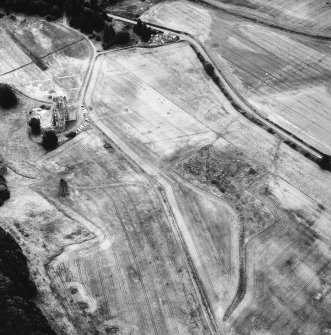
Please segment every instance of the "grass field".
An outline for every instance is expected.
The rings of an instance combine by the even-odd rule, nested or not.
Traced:
[[[1,71],[0,77],[1,81],[12,84],[26,94],[34,98],[46,101],[49,95],[66,95],[70,103],[78,100],[81,87],[89,65],[92,54],[91,47],[88,41],[83,38],[80,34],[59,24],[51,23],[44,21],[29,19],[15,21],[15,23],[6,21],[3,25],[7,32],[11,29],[12,39],[8,34],[3,31],[2,35],[4,36],[6,43],[1,51],[8,64],[5,62]],[[40,60],[46,69],[41,69],[38,65]]]
[[[149,334],[211,334],[199,302],[184,251],[173,227],[173,222],[161,193],[137,168],[128,162],[116,148],[110,152],[103,147],[104,142],[92,131],[80,135],[78,139],[65,144],[60,150],[47,156],[44,162],[46,179],[52,176],[46,187],[43,181],[37,189],[44,196],[53,200],[59,209],[80,222],[95,234],[96,238],[70,248],[54,260],[50,265],[49,272],[64,302],[71,321],[79,331],[89,333],[98,330],[104,334],[116,328],[122,333]],[[60,177],[67,179],[71,195],[67,198],[57,197],[57,184]]]
[[[15,21],[8,19],[6,19],[3,25],[10,33],[20,41],[21,45],[25,47],[28,51],[40,57],[44,57],[82,39],[82,35],[80,33],[59,24],[46,21],[31,17],[18,17]]]
[[[27,130],[26,115],[26,111],[40,106],[36,102],[21,95],[18,95],[19,101],[19,106],[15,109],[5,111],[0,108],[0,156],[5,158],[9,162],[11,162],[11,166],[18,171],[24,171],[25,169],[27,175],[31,175],[28,171],[32,169],[24,163],[32,161],[43,154],[44,152],[42,147],[29,138]]]
[[[186,31],[198,38],[208,51],[211,57],[217,66],[234,86],[240,95],[251,104],[254,108],[273,121],[323,152],[331,153],[331,139],[328,131],[331,119],[328,110],[330,102],[330,73],[331,58],[329,42],[317,42],[303,37],[299,38],[294,35],[262,27],[253,23],[233,17],[220,11],[185,2],[160,3],[153,7],[142,16],[143,21],[164,25],[170,28]]]
[[[21,50],[20,50],[18,46],[14,44],[4,29],[0,29],[0,50],[1,54],[0,55],[2,60],[0,66],[0,75],[16,69],[27,64],[31,62],[31,59]],[[7,46],[11,46],[10,48]]]

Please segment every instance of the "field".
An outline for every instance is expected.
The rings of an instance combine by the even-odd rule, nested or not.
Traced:
[[[31,271],[39,291],[37,302],[59,335],[119,334],[132,335],[322,335],[331,334],[331,250],[331,185],[330,172],[326,171],[275,136],[238,112],[231,100],[241,99],[257,111],[326,153],[331,153],[330,118],[327,111],[330,98],[330,42],[281,32],[220,11],[187,2],[158,3],[142,16],[145,20],[190,33],[201,44],[237,93],[236,98],[225,95],[206,72],[194,49],[185,41],[154,47],[131,47],[98,53],[84,36],[58,23],[50,23],[35,19],[0,20],[0,54],[5,60],[0,66],[0,81],[12,83],[26,95],[18,94],[20,101],[18,108],[6,111],[0,109],[0,159],[8,168],[6,179],[12,196],[0,209],[0,224],[16,238],[29,258]],[[48,99],[48,94],[65,94],[71,103],[83,104],[84,117],[90,117],[89,126],[70,140],[62,141],[57,149],[47,153],[27,131],[25,112]],[[150,6],[153,1],[133,2],[124,0],[115,7],[136,13]],[[63,192],[63,184],[67,185],[68,193]],[[239,6],[243,1],[230,1]]]
[[[20,100],[19,107],[13,111],[14,110],[5,111],[1,111],[0,118],[0,157],[6,159],[8,163],[16,172],[20,172],[27,175],[34,175],[33,167],[28,165],[30,161],[32,161],[43,154],[43,150],[40,145],[36,143],[31,139],[28,139],[26,117],[25,111],[38,107],[40,103],[20,95],[18,97]]]
[[[92,54],[90,43],[81,35],[74,31],[61,25],[37,20],[21,18],[14,22],[9,21],[2,23],[3,29],[0,31],[4,39],[4,46],[1,50],[3,57],[7,60],[11,60],[8,64],[5,62],[0,74],[1,81],[12,84],[24,93],[36,99],[47,101],[49,95],[66,95],[71,104],[78,100],[81,87],[89,66]]]
[[[330,231],[327,223],[331,216],[310,199],[284,181],[276,180],[256,162],[252,162],[237,152],[215,146],[213,148],[202,150],[175,166],[176,171],[196,185],[224,198],[228,204],[235,208],[243,229],[240,239],[240,278],[236,295],[224,314],[224,321],[234,334],[248,334],[252,333],[289,334],[295,332],[302,334],[318,334],[329,331],[330,318],[327,311],[330,305],[328,297],[330,286],[330,270],[329,263],[330,251],[327,246],[330,241]]]
[[[172,218],[157,187],[142,174],[136,167],[130,164],[115,147],[110,152],[104,148],[104,143],[95,132],[86,132],[73,142],[65,144],[59,151],[48,156],[43,163],[47,171],[52,172],[54,182],[49,182],[47,187],[43,181],[37,188],[43,196],[54,200],[57,189],[56,184],[61,176],[67,180],[70,190],[70,198],[56,198],[56,206],[89,228],[97,237],[83,244],[75,245],[55,259],[50,265],[49,271],[58,291],[61,295],[70,319],[80,333],[89,334],[97,329],[103,334],[115,329],[125,334],[133,333],[140,334],[210,334],[191,276],[190,269],[178,236],[173,230]]]
[[[207,8],[187,2],[174,2],[170,4],[162,3],[153,7],[142,16],[143,21],[164,25],[171,28],[187,32],[195,36],[207,50],[211,58],[223,75],[235,88],[239,96],[263,115],[321,151],[327,153],[331,153],[331,139],[328,131],[331,119],[327,110],[330,103],[330,67],[331,63],[330,52],[330,42],[326,41],[318,43],[312,39],[285,33],[258,25],[232,16],[217,10]]]
[[[108,53],[98,58],[87,94],[87,101],[93,105],[93,119],[97,126],[124,139],[136,153],[142,154],[146,159],[158,164],[162,160],[161,166],[165,162],[173,162],[186,156],[202,147],[215,142],[218,146],[233,146],[246,153],[248,157],[258,161],[272,171],[276,170],[280,176],[304,193],[311,193],[321,204],[326,205],[331,202],[331,197],[328,191],[328,182],[325,178],[327,172],[321,172],[316,165],[310,162],[271,135],[248,121],[235,110],[204,71],[193,51],[186,43],[178,44],[152,49],[132,49]],[[194,132],[201,133],[206,131],[207,140],[188,141],[187,138],[196,139]],[[178,129],[184,134],[192,134],[188,136],[178,135]],[[102,94],[106,86],[110,94]],[[106,66],[110,71],[98,70]],[[175,117],[172,108],[177,108]],[[135,63],[131,60],[135,56]],[[126,75],[119,77],[119,73]],[[190,75],[190,80],[185,78]],[[175,129],[173,123],[177,124]]]
[[[208,298],[210,306],[214,312],[218,325],[222,325],[222,320],[227,309],[234,298],[239,279],[239,246],[240,228],[239,219],[235,211],[225,202],[221,198],[212,195],[202,189],[198,188],[182,179],[177,179],[180,186],[176,192],[176,196],[180,205],[187,227],[190,232],[194,246],[194,250],[191,250],[191,255],[196,254],[195,264],[201,281]]]
[[[214,132],[203,124],[199,118],[202,110],[207,109],[212,113],[222,113],[222,100],[216,96],[216,87],[204,73],[193,51],[185,42],[160,48],[149,49],[139,48],[132,50],[106,54],[99,57],[95,66],[88,95],[95,110],[95,123],[110,128],[128,140],[140,145],[156,155],[164,159],[171,159],[173,155],[183,149],[187,152],[211,143],[217,137]],[[103,93],[106,88],[110,89],[111,95]],[[178,58],[179,52],[182,56],[180,64]],[[193,112],[197,114],[192,116],[187,114]],[[190,92],[186,94],[188,88],[189,84]],[[156,80],[155,76],[156,71],[158,75]],[[180,69],[186,70],[180,73]]]
[[[331,195],[329,191],[327,172],[323,172],[314,164],[267,132],[250,122],[234,110],[204,71],[187,44],[179,44],[153,49],[132,49],[108,53],[98,58],[86,99],[92,105],[92,117],[95,123],[103,132],[128,148],[133,157],[139,157],[148,165],[156,166],[170,178],[185,224],[180,228],[219,328],[239,334],[245,334],[245,323],[250,330],[280,334],[282,322],[288,325],[284,333],[298,329],[308,335],[310,331],[318,332],[329,327],[322,321],[328,307],[322,301],[321,306],[312,305],[310,301],[323,287],[329,287],[328,269],[325,265],[330,256],[323,251],[326,247],[330,232],[327,225]],[[186,111],[186,121],[176,124],[183,132],[192,129],[194,119],[214,133],[217,139],[202,147],[199,143],[193,145],[181,140],[178,147],[173,147],[169,138],[162,142],[162,149],[150,144],[150,136],[169,136],[172,132],[164,118],[165,111],[172,112],[170,101]],[[303,245],[308,245],[309,240],[312,246],[311,253],[320,253],[320,260],[312,271],[313,284],[309,286],[313,293],[307,296],[303,282],[296,283],[295,278],[283,276],[278,270],[278,262],[291,252],[293,259],[301,254]],[[292,287],[301,301],[292,301],[292,295],[287,296],[281,304],[275,302],[273,316],[263,315],[263,309],[268,313],[270,306],[266,306],[268,299],[279,299],[277,294],[265,294],[276,287],[286,290]],[[224,216],[230,204],[241,224],[234,226]],[[314,313],[314,317],[304,321],[295,317],[295,312],[300,307],[302,313]],[[303,268],[311,266],[311,260],[299,257]],[[273,268],[275,279],[270,280],[267,264]],[[107,88],[111,92],[107,96],[99,94]],[[218,217],[220,226],[212,224],[214,217]],[[265,287],[262,295],[256,298],[260,287]],[[223,240],[225,236],[232,241],[230,245]],[[153,98],[153,94],[161,97],[159,101]],[[260,299],[261,304],[255,305],[255,299]],[[213,93],[213,97],[206,96],[206,92]],[[165,108],[160,111],[160,100]],[[201,106],[198,101],[210,103]],[[188,74],[192,75],[189,81],[185,78]],[[328,236],[325,240],[316,236]],[[229,226],[236,229],[227,231]],[[280,249],[276,255],[274,248]],[[220,282],[229,284],[218,286]],[[112,70],[107,73],[104,68]]]
[[[220,8],[223,8],[253,18],[264,21],[268,23],[278,25],[281,27],[303,30],[311,34],[318,34],[322,33],[330,35],[331,29],[331,24],[329,19],[331,14],[329,3],[321,0],[301,0],[299,4],[296,0],[285,1],[281,0],[266,1],[260,0],[250,0],[246,1],[238,0],[205,0],[205,2]]]
[[[149,8],[155,4],[165,0],[120,0],[113,4],[109,4],[109,1],[105,0],[102,0],[100,4],[105,9],[113,14],[126,16],[124,17],[136,18],[144,12]]]

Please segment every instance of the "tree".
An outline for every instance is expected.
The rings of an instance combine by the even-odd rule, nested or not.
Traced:
[[[143,23],[143,29],[141,33],[141,37],[143,42],[148,42],[153,32],[152,28],[148,27],[147,27],[145,23]]]
[[[331,171],[331,156],[329,155],[323,154],[323,156],[319,159],[318,163],[321,168],[327,170]]]
[[[120,44],[127,44],[130,40],[130,36],[129,32],[123,31],[119,31],[121,32],[118,32],[116,36],[116,40],[115,43]]]
[[[90,8],[84,7],[82,11],[80,12],[79,16],[80,28],[81,32],[85,33],[86,34],[90,34],[93,32],[94,28],[94,12]]]
[[[68,196],[69,194],[69,190],[67,182],[62,178],[60,180],[60,196],[63,197]]]
[[[105,23],[104,19],[102,15],[96,12],[95,11],[93,17],[92,15],[93,23],[93,27],[94,31],[99,32],[100,32],[104,29],[105,25]]]
[[[16,107],[18,103],[18,99],[12,86],[11,86],[7,84],[0,83],[0,107],[5,108],[3,109],[8,109]]]
[[[90,0],[90,7],[93,9],[98,9],[98,0]]]
[[[104,29],[103,38],[103,42],[105,43],[109,43],[115,36],[115,32],[112,25],[108,23],[106,23]]]
[[[7,174],[7,168],[5,164],[4,163],[0,163],[0,175],[3,176]]]
[[[208,62],[207,61],[204,65],[205,70],[208,75],[211,76],[214,74],[214,68],[212,64]]]
[[[151,27],[147,27],[146,23],[142,22],[139,18],[137,22],[137,23],[134,27],[134,31],[137,35],[141,36],[142,41],[146,42],[150,39],[151,35],[155,32]]]
[[[74,28],[77,29],[80,27],[80,21],[78,17],[76,16],[72,16],[74,17],[71,17],[69,21],[69,25]]]
[[[60,8],[56,5],[54,5],[51,10],[51,13],[54,17],[59,18],[61,15],[62,14]]]
[[[42,143],[43,147],[47,150],[52,150],[56,148],[58,144],[58,138],[56,134],[53,130],[48,130],[44,132],[42,138]]]
[[[33,117],[33,119],[32,117],[29,123],[29,125],[31,128],[32,133],[38,135],[36,134],[40,134],[41,131],[40,120],[41,119],[37,118]]]
[[[4,201],[9,199],[10,197],[10,193],[8,188],[6,184],[0,184],[0,198]]]
[[[138,18],[137,23],[134,27],[133,29],[136,34],[139,35],[141,34],[142,30],[143,26],[142,28],[142,22],[140,18],[139,20]]]
[[[67,0],[66,5],[65,3],[64,9],[65,13],[70,16],[78,16],[82,9],[82,7],[79,1],[77,0]]]

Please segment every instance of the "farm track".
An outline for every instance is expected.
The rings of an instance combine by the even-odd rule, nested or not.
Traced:
[[[109,135],[108,136],[113,140],[127,153],[129,152],[125,149],[122,148],[124,147],[120,144],[119,143],[121,142],[118,142],[117,135],[115,137],[113,136],[114,133],[113,132],[108,129],[107,128],[106,134],[107,135],[107,132]],[[144,165],[147,164],[147,170],[149,170],[151,166],[145,160],[143,164],[141,166],[145,169],[143,166]],[[235,302],[235,306],[234,307],[238,306],[244,295],[241,295],[240,300],[239,298],[237,302]],[[138,161],[141,159],[136,160],[138,159],[133,158],[133,160]],[[109,131],[113,134],[111,135],[108,133]],[[170,181],[169,179],[168,182],[172,183],[171,179]],[[101,127],[104,129],[100,129],[105,131],[105,128]],[[170,187],[174,188],[175,186],[173,185]],[[129,153],[129,154],[131,157],[133,156]],[[99,124],[96,126],[99,127]],[[246,264],[246,261],[243,262]],[[168,194],[168,198],[169,200],[169,196]],[[158,177],[160,174],[159,172]],[[134,154],[133,154],[134,156],[136,155]],[[89,101],[88,104],[90,103]],[[122,141],[121,139],[120,141]],[[139,164],[140,166],[140,162]],[[230,312],[229,314],[231,314]],[[267,229],[268,231],[268,228]]]
[[[207,296],[205,291],[201,284],[192,259],[190,253],[187,243],[192,246],[195,246],[190,237],[188,242],[187,239],[189,236],[185,223],[178,206],[176,198],[173,192],[174,187],[176,187],[171,179],[163,172],[158,168],[155,160],[147,154],[148,155],[138,156],[132,148],[130,144],[123,141],[118,134],[116,134],[109,127],[105,127],[97,121],[94,121],[94,118],[91,114],[91,120],[94,125],[98,129],[121,149],[134,164],[138,164],[157,184],[161,185],[166,194],[167,199],[175,222],[176,222],[178,231],[181,236],[182,245],[186,253],[187,258],[188,258],[191,270],[192,280],[196,283],[198,290],[197,295],[201,297],[201,301],[206,316],[206,320],[209,320],[209,326],[213,333],[219,334],[217,324],[214,318],[213,312],[211,311]],[[93,105],[90,100],[90,96],[88,94],[88,98],[84,103],[89,106]],[[142,147],[143,154],[145,151]]]
[[[295,150],[306,155],[315,162],[322,157],[323,153],[294,134],[267,118],[246,100],[216,64],[209,52],[201,43],[197,38],[189,33],[170,28],[156,24],[146,22],[147,25],[158,30],[166,32],[170,32],[178,34],[182,39],[187,41],[192,47],[195,52],[203,55],[204,59],[211,63],[215,69],[221,82],[218,86],[222,92],[236,110],[243,115],[249,120],[262,127],[265,129],[272,129],[274,134],[285,141],[289,141],[294,144]],[[108,14],[109,17],[129,23],[136,24],[136,21],[116,15]]]
[[[94,180],[94,181],[96,184],[96,186],[99,182],[99,180]],[[118,215],[121,215],[121,211],[118,209]],[[89,175],[89,179],[90,178],[94,179],[93,176]],[[84,155],[89,155],[84,149],[85,153]],[[83,154],[83,153],[80,149],[80,153],[79,155]],[[135,250],[133,250],[133,254],[136,254]],[[94,160],[97,158],[95,157],[92,158],[92,160]],[[50,155],[55,156],[53,155],[57,153],[53,153]],[[160,223],[161,231],[162,229],[161,225],[162,226]],[[159,274],[159,278],[161,279],[161,277]],[[175,315],[172,313],[171,311],[171,315]],[[87,173],[87,171],[84,172]],[[105,191],[107,192],[106,189]],[[94,154],[93,155],[94,157]],[[83,188],[84,190],[84,187]],[[90,190],[90,187],[89,188]],[[86,218],[87,220],[87,217]],[[82,247],[83,249],[83,246]],[[192,264],[191,265],[192,267]]]

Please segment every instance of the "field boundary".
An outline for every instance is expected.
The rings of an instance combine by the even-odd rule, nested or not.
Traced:
[[[300,153],[318,165],[319,161],[325,154],[319,150],[277,124],[261,115],[258,111],[245,100],[232,84],[229,79],[227,79],[220,69],[217,67],[206,49],[197,38],[189,33],[170,28],[165,27],[157,24],[146,22],[148,26],[157,28],[162,31],[170,31],[182,36],[184,41],[188,42],[200,60],[201,61],[206,59],[198,49],[200,48],[214,68],[216,70],[219,83],[215,83],[226,97],[233,107],[247,119],[282,140],[294,150]],[[107,14],[109,15],[107,16],[130,23],[135,24],[137,21],[116,15]],[[234,101],[237,97],[238,102]]]

